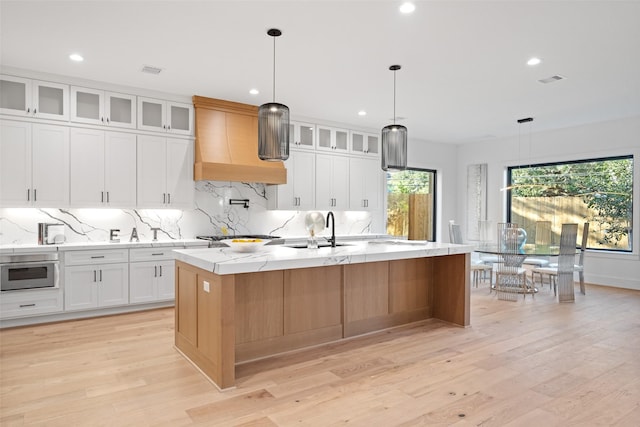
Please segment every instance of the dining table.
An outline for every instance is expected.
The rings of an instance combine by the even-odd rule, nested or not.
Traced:
[[[560,245],[554,245],[526,244],[518,248],[507,248],[495,243],[481,243],[475,248],[475,252],[482,254],[488,254],[497,256],[497,263],[502,271],[497,277],[502,276],[502,279],[491,285],[491,289],[496,291],[498,295],[529,294],[536,294],[538,291],[533,282],[526,277],[526,273],[524,273],[524,281],[520,280],[522,266],[526,259],[532,257],[556,257],[560,255]],[[562,281],[563,277],[559,277],[558,287],[562,286],[566,288],[566,291],[572,293],[573,289],[573,273],[569,279]],[[576,249],[576,253],[579,253],[579,249]]]

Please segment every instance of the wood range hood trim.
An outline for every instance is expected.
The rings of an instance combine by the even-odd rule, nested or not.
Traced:
[[[219,181],[252,182],[271,184],[286,184],[286,170],[282,161],[270,162],[260,160],[258,156],[258,107],[251,105],[197,96],[193,96],[193,102],[195,110],[195,149],[194,180],[199,181]]]

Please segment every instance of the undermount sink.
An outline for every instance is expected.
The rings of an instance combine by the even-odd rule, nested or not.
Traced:
[[[304,244],[288,245],[284,245],[291,248],[300,249],[306,249],[308,248],[306,243]],[[318,242],[318,248],[331,247],[331,244],[327,242],[321,242],[323,243]],[[340,243],[336,243],[335,247],[348,246],[352,246],[352,244]]]

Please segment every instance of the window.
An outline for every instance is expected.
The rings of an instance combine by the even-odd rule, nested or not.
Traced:
[[[616,251],[632,251],[632,228],[633,156],[616,157],[513,167],[508,168],[508,211],[508,221],[516,223],[526,231],[529,237],[527,241],[532,243],[536,221],[552,221],[552,244],[558,244],[562,223],[590,223],[589,235],[587,248]]]
[[[403,171],[387,172],[387,234],[392,236],[405,237],[411,240],[422,240],[435,241],[435,188],[436,172],[431,170],[415,169],[408,169]]]

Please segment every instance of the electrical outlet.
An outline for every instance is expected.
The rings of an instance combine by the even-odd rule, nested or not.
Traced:
[[[210,283],[207,281],[203,281],[203,290],[208,293],[210,292]]]

